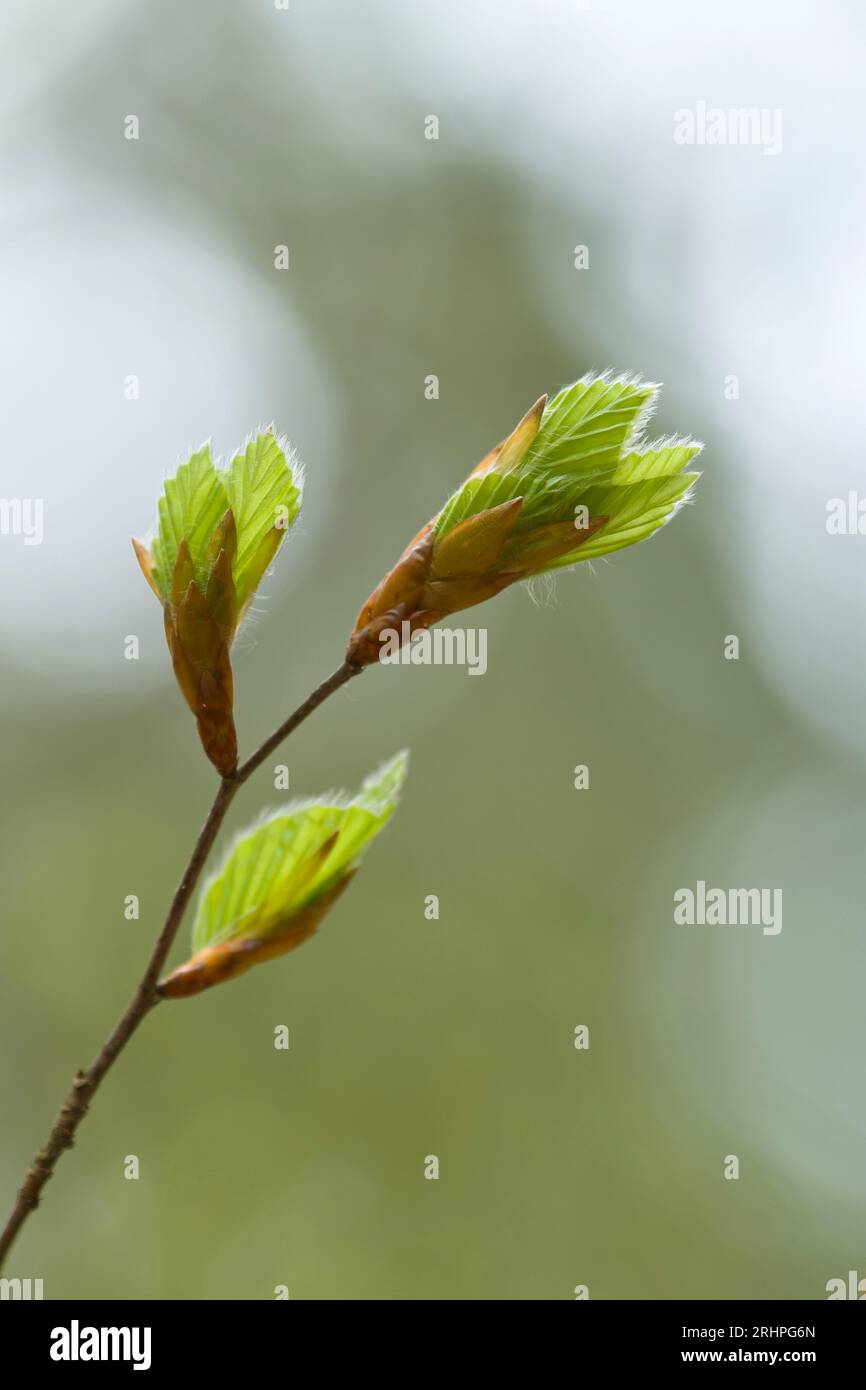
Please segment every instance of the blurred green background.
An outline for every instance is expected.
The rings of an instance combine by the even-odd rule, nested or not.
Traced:
[[[284,749],[294,795],[348,787],[402,745],[413,756],[404,804],[313,943],[225,989],[158,1009],[122,1058],[19,1241],[7,1273],[44,1279],[46,1297],[268,1299],[284,1283],[294,1299],[570,1299],[579,1283],[595,1298],[823,1298],[827,1279],[866,1269],[862,882],[865,806],[863,538],[827,535],[825,504],[862,481],[863,191],[849,176],[863,113],[864,16],[856,5],[416,4],[313,1],[54,3],[4,12],[2,358],[6,393],[3,495],[45,498],[45,543],[1,537],[3,763],[0,1191],[4,1208],[78,1067],[90,1060],[133,990],[215,783],[170,673],[159,613],[128,546],[152,524],[162,476],[205,436],[225,455],[262,421],[288,433],[308,467],[305,508],[236,654],[237,720],[247,752],[338,662],[359,605],[408,539],[541,392],[608,364],[665,382],[657,429],[707,440],[696,503],[653,542],[559,579],[554,601],[535,605],[520,587],[462,618],[489,628],[488,674],[439,667],[373,669],[334,698]],[[673,110],[699,101],[783,109],[785,149],[682,147],[672,141]],[[784,890],[784,930],[673,927],[672,893],[696,882]],[[226,837],[282,798],[267,767],[237,797]],[[291,1051],[274,1051],[275,1025],[290,1026]],[[740,1156],[740,1181],[723,1180],[725,1155]],[[141,660],[124,660],[125,635],[140,636]],[[590,765],[590,789],[572,788],[577,763]],[[425,1155],[439,1155],[440,1181],[424,1180]],[[141,920],[123,919],[129,893],[141,896]],[[441,898],[440,921],[424,920],[427,894]],[[576,1025],[590,1026],[590,1050],[574,1050]],[[730,633],[740,636],[740,661],[722,659]],[[290,270],[273,269],[278,244],[290,247]],[[139,116],[140,140],[124,139],[126,115]],[[574,246],[589,247],[589,269],[574,270]],[[128,1154],[139,1156],[140,1180],[123,1178]]]

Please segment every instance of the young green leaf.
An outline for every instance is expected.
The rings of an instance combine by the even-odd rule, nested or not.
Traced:
[[[163,600],[168,602],[180,543],[185,539],[188,545],[195,579],[201,585],[206,584],[209,571],[208,543],[229,505],[227,494],[212,460],[209,443],[205,445],[178,468],[174,478],[167,480],[159,504],[159,523],[157,536],[152,545],[154,581]]]
[[[542,417],[540,428],[525,456],[527,471],[572,473],[577,471],[598,470],[615,463],[627,442],[641,433],[649,417],[660,387],[627,375],[612,377],[604,374],[600,376],[589,375],[561,389],[549,402]]]
[[[557,568],[599,557],[642,541],[668,521],[687,498],[700,473],[684,471],[701,450],[703,445],[695,441],[682,439],[659,442],[657,446],[625,455],[608,481],[595,483],[581,492],[576,504],[586,507],[588,516],[606,514],[610,519],[606,526],[580,544],[572,553],[559,557],[550,568]]]
[[[297,464],[293,473],[284,449],[273,431],[269,430],[249,441],[244,450],[233,458],[224,479],[225,488],[237,527],[237,553],[233,569],[239,612],[244,613],[259,583],[300,510],[302,489],[302,476]]]
[[[461,520],[520,496],[524,505],[512,533],[517,536],[539,525],[572,517],[575,495],[592,479],[612,472],[627,442],[637,437],[650,415],[659,387],[628,376],[588,376],[562,389],[549,403],[542,398],[543,411],[534,420],[535,430],[523,428],[533,422],[532,411],[504,444],[492,453],[445,506],[436,521],[436,535],[441,538]],[[522,432],[521,447],[515,449],[511,441]]]
[[[243,972],[257,962],[283,953],[304,942],[351,879],[368,844],[391,818],[406,774],[408,755],[403,751],[367,780],[354,798],[326,798],[303,803],[277,813],[238,839],[219,871],[203,891],[192,933],[193,958],[162,982],[161,992],[168,997],[192,994]]]

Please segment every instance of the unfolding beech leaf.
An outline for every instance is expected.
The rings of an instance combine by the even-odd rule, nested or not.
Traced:
[[[164,626],[178,684],[196,720],[204,751],[223,776],[231,775],[237,764],[237,742],[232,713],[233,687],[229,652],[258,585],[300,509],[301,473],[299,464],[287,461],[285,449],[271,430],[258,433],[222,472],[215,467],[208,444],[191,456],[165,484],[159,507],[158,533],[150,548],[134,539],[132,544],[144,576],[164,608]]]
[[[209,566],[208,545],[212,534],[229,506],[227,494],[211,457],[210,446],[206,444],[179,467],[174,477],[166,481],[159,503],[159,523],[158,534],[152,545],[155,583],[164,601],[168,599],[179,547],[182,540],[187,540],[195,578],[200,585],[206,584]]]
[[[538,434],[524,458],[526,484],[524,511],[516,528],[517,533],[530,529],[540,521],[564,520],[573,516],[587,482],[615,471],[624,449],[636,441],[649,418],[660,387],[627,376],[612,378],[606,376],[585,378],[560,391],[547,405]],[[591,515],[611,514],[592,510]]]
[[[659,389],[658,384],[645,382],[634,376],[603,374],[599,376],[589,375],[562,389],[550,400],[544,412],[539,430],[526,455],[527,469],[549,470],[556,467],[569,472],[603,467],[616,462],[627,442],[640,433],[647,421]]]
[[[193,957],[161,983],[159,992],[168,997],[180,997],[201,991],[247,970],[257,962],[282,954],[305,941],[353,876],[366,846],[388,821],[396,805],[407,767],[408,755],[403,751],[367,780],[354,798],[321,798],[280,811],[238,839],[216,876],[209,882],[201,898],[192,934]]]
[[[643,540],[668,521],[685,499],[701,474],[684,470],[701,451],[701,444],[688,439],[664,441],[644,452],[633,452],[625,455],[610,479],[592,484],[582,492],[579,501],[587,510],[587,515],[606,514],[611,519],[598,534],[588,537],[574,552],[558,558],[550,568],[556,568],[599,557]]]
[[[448,502],[436,522],[437,536],[443,536],[462,519],[517,497],[523,497],[523,507],[513,529],[516,536],[539,524],[568,519],[573,513],[573,495],[589,479],[614,469],[626,443],[638,435],[649,416],[659,387],[628,376],[613,377],[606,375],[585,377],[562,390],[547,403],[534,419],[535,429],[525,429],[533,419],[532,411],[505,442],[498,447]],[[515,458],[513,440],[522,433],[521,446]]]
[[[225,487],[237,527],[237,556],[232,566],[239,610],[244,611],[300,509],[302,488],[302,476],[298,465],[290,466],[285,450],[272,430],[259,434],[248,442],[243,452],[233,458],[224,479]]]
[[[385,641],[393,651],[393,634],[410,634],[491,597],[514,582],[623,549],[649,536],[675,514],[699,475],[684,471],[702,446],[690,439],[667,439],[648,446],[641,439],[659,388],[636,377],[604,374],[585,377],[531,407],[510,434],[484,457],[438,515],[421,531],[363,605],[348,644],[347,659],[358,667],[380,659]]]

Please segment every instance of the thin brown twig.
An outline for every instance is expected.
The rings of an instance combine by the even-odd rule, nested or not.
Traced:
[[[203,826],[182,875],[164,923],[145,970],[128,1007],[89,1068],[76,1073],[72,1087],[55,1120],[44,1147],[39,1150],[27,1170],[0,1239],[0,1270],[27,1216],[38,1206],[41,1193],[64,1151],[73,1146],[76,1132],[87,1112],[98,1087],[147,1014],[161,1001],[156,986],[193,892],[237,790],[265,760],[322,702],[364,668],[345,661],[293,712],[231,776],[222,779]]]

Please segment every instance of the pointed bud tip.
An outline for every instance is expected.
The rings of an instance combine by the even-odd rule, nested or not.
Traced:
[[[133,537],[131,543],[140,568],[151,589],[160,602],[163,602],[163,597],[157,584],[154,572],[155,566],[154,557],[150,551],[144,544]]]

